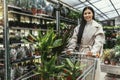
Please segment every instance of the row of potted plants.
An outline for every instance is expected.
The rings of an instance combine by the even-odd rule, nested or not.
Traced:
[[[104,53],[102,57],[104,61],[105,64],[109,64],[116,65],[116,64],[120,66],[120,35],[118,35],[116,39],[117,39],[116,42],[116,44],[114,48],[112,49],[106,49],[105,48]]]
[[[74,19],[75,20],[79,18],[80,18],[81,14],[80,10],[79,12],[72,10],[68,7],[63,6],[63,4],[55,4],[50,2],[46,0],[8,0],[8,5],[12,6],[16,6],[13,8],[17,7],[16,8],[18,7],[18,10],[20,7],[20,10],[18,11],[24,12],[29,14],[38,15],[43,15],[43,16],[47,15],[53,17],[54,16],[55,18],[56,14],[56,11],[59,10],[61,16],[66,17],[70,19]]]

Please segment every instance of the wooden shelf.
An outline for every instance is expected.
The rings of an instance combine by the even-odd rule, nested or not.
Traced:
[[[37,29],[31,28],[27,28],[15,27],[11,27],[11,29],[15,29],[16,31],[16,29],[25,30],[35,30],[35,31],[39,30],[44,31],[48,31],[45,29],[40,29],[42,28]],[[56,31],[58,30],[53,30]]]

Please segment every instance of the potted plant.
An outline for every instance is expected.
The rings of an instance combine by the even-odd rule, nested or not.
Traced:
[[[101,57],[105,65],[106,64],[110,64],[110,54],[111,50],[109,49],[105,49],[102,56]]]
[[[120,62],[120,45],[116,45],[115,48],[115,57],[116,61],[118,64],[119,66]]]
[[[114,48],[114,52],[112,53],[110,54],[112,54],[111,58],[111,62],[114,66],[115,65],[118,63],[119,63],[120,57],[120,36],[117,36],[116,40],[117,38],[116,43],[116,44]],[[113,63],[114,61],[114,64]]]
[[[115,57],[115,53],[113,49],[112,51],[109,52],[109,56],[110,64],[115,65],[116,63]]]
[[[31,7],[32,14],[35,15],[37,14],[37,6],[33,4]]]

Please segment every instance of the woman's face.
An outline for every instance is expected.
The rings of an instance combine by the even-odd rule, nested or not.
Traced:
[[[91,10],[90,9],[86,9],[83,14],[84,18],[87,22],[91,21],[93,18],[93,14]]]

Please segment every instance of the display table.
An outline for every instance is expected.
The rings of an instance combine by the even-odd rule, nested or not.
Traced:
[[[101,71],[104,72],[113,74],[120,75],[120,66],[114,65],[107,64],[109,65],[102,63],[101,64]]]
[[[108,64],[101,63],[100,67],[101,65],[101,71],[107,73],[106,77],[105,75],[105,80],[120,80],[120,66]]]
[[[111,74],[107,74],[105,77],[105,80],[120,80],[120,76],[119,75],[117,76]],[[111,76],[110,77],[110,75],[111,75]]]

